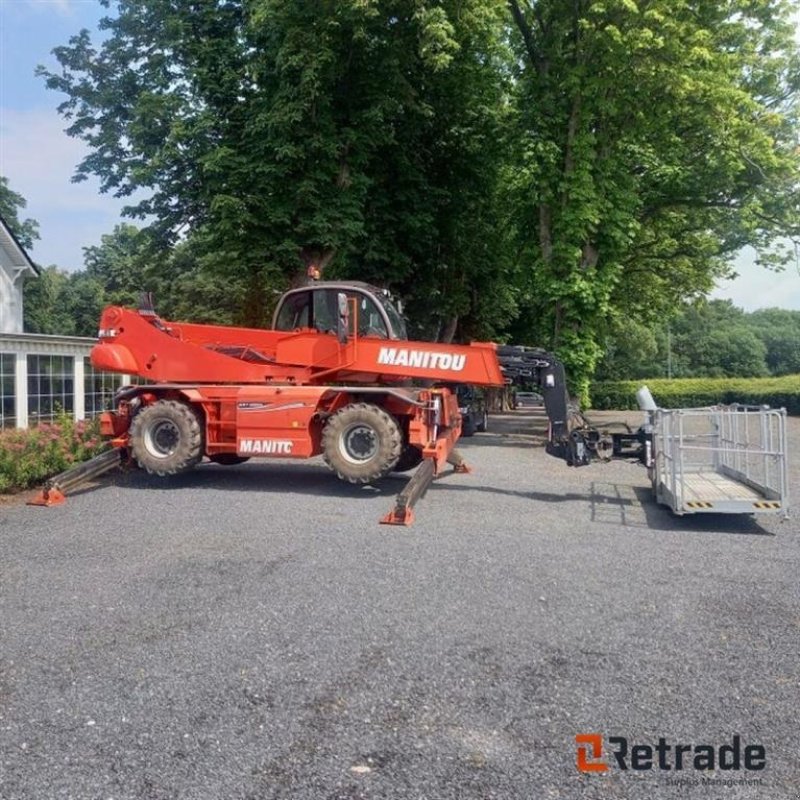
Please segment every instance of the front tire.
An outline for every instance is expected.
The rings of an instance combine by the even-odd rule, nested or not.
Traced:
[[[370,483],[390,473],[399,460],[403,447],[403,436],[396,419],[378,406],[365,403],[355,403],[344,407],[329,418],[322,433],[322,447],[324,460],[340,479],[352,483]]]
[[[203,431],[197,415],[192,409],[183,403],[175,401],[161,400],[144,408],[135,416],[130,429],[131,452],[138,465],[149,473],[161,476],[172,475],[192,468],[201,460],[203,453]]]
[[[476,426],[476,431],[480,433],[485,433],[488,429],[488,412],[484,410],[482,413],[481,420]]]

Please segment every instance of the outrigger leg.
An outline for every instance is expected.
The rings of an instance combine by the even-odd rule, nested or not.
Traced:
[[[415,518],[413,508],[417,501],[425,495],[435,476],[435,463],[433,459],[425,458],[403,490],[396,498],[395,507],[384,517],[380,520],[381,524],[399,525],[410,526]]]
[[[63,472],[47,481],[37,496],[26,503],[30,505],[44,506],[48,507],[63,504],[65,500],[65,493],[94,478],[120,465],[122,458],[122,449],[114,448],[70,469]]]
[[[426,458],[420,465],[403,490],[396,498],[395,507],[384,517],[380,520],[381,524],[410,526],[414,520],[414,505],[425,495],[435,476],[435,460]],[[470,473],[471,471],[461,455],[454,448],[447,457],[447,462],[453,466],[456,473]]]

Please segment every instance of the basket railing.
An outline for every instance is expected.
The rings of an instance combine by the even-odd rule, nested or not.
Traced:
[[[784,410],[736,405],[695,409],[657,410],[653,415],[653,429],[656,446],[656,475],[673,497],[676,506],[681,507],[687,498],[687,477],[705,472],[715,472],[744,484],[772,499],[786,501],[788,493],[788,477],[786,473],[786,418]]]

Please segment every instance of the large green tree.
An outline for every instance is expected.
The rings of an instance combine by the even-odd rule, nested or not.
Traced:
[[[601,352],[602,334],[614,318],[650,320],[670,312],[681,298],[706,292],[725,269],[725,257],[749,242],[762,251],[779,234],[798,230],[797,93],[800,75],[789,0],[543,0],[508,0],[519,37],[519,121],[516,230],[528,267],[529,334],[558,348],[583,390]]]
[[[69,132],[88,141],[91,153],[78,167],[78,177],[98,174],[105,189],[131,198],[131,213],[149,216],[156,239],[192,241],[191,259],[212,282],[227,279],[240,291],[243,321],[265,322],[272,290],[316,264],[333,275],[371,279],[396,289],[404,298],[419,336],[501,336],[557,348],[583,391],[608,333],[631,320],[646,325],[673,312],[681,301],[708,291],[730,253],[750,242],[769,260],[765,247],[779,233],[796,232],[798,180],[796,106],[798,63],[787,0],[379,0],[200,0],[121,0],[102,24],[106,38],[96,47],[85,30],[56,53],[63,69],[47,74],[48,84],[68,96],[60,108],[70,121]]]
[[[448,2],[331,0],[136,1],[123,0],[101,24],[107,38],[96,48],[86,30],[55,51],[62,71],[46,74],[49,86],[68,94],[60,109],[70,120],[69,134],[86,139],[92,151],[78,167],[77,178],[98,174],[104,189],[133,199],[129,213],[153,217],[155,229],[169,242],[187,231],[200,235],[209,251],[237,280],[245,274],[249,322],[262,321],[269,288],[313,265],[323,268],[334,261],[343,274],[375,277],[418,299],[419,316],[441,316],[449,336],[463,315],[481,318],[482,298],[475,292],[473,274],[480,269],[498,280],[505,274],[491,249],[497,227],[492,216],[502,135],[498,127],[504,96],[502,0],[452,0]],[[487,327],[503,321],[496,307],[489,309]]]
[[[800,312],[775,307],[747,313],[723,299],[683,306],[669,321],[650,326],[634,323],[612,328],[612,334],[606,341],[606,352],[598,370],[598,379],[640,379],[672,376],[679,377],[720,376],[739,377],[800,374]]]

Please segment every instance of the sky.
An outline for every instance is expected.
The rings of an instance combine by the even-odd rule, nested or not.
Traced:
[[[87,151],[83,143],[64,134],[66,122],[55,110],[65,96],[47,89],[42,78],[37,78],[34,73],[38,64],[54,69],[58,66],[51,52],[53,48],[64,44],[83,27],[95,32],[98,21],[106,12],[96,0],[0,0],[0,174],[8,178],[12,189],[27,198],[27,207],[22,215],[39,221],[41,237],[29,253],[36,262],[43,265],[55,264],[68,271],[83,268],[83,247],[99,244],[102,234],[110,233],[121,220],[120,212],[124,202],[99,192],[99,182],[94,178],[76,185],[70,181],[76,167]],[[775,306],[800,310],[800,258],[780,273],[769,272],[756,266],[753,251],[744,251],[733,262],[738,278],[719,283],[712,296],[729,299],[746,310]]]

